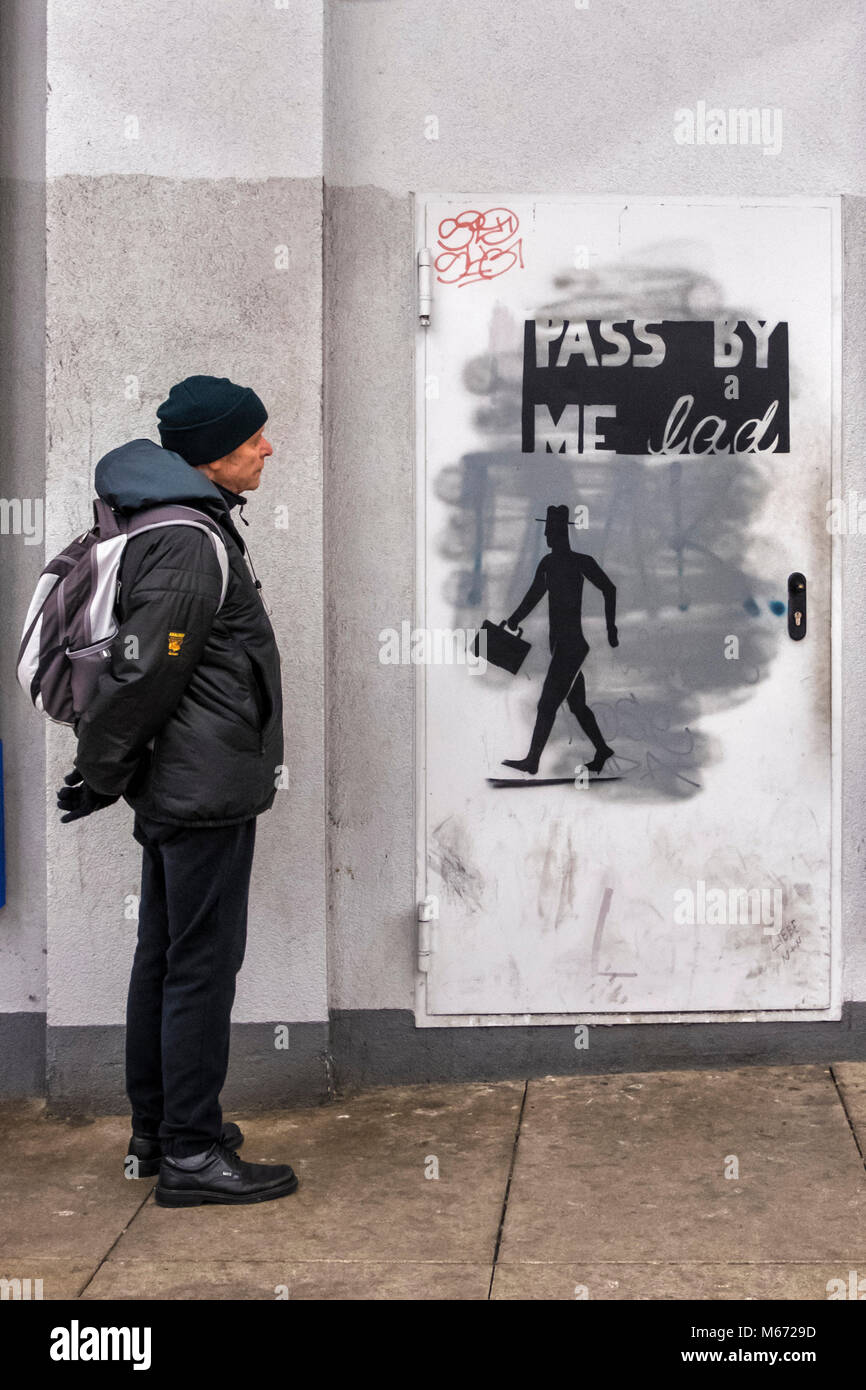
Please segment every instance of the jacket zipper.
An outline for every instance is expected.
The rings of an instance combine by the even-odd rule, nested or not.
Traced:
[[[266,613],[270,615],[272,611],[264,597],[261,581],[257,577],[247,543],[242,543],[242,554]],[[267,692],[262,687],[257,672],[257,665],[253,660],[244,643],[242,643],[251,667],[254,683],[261,688],[264,701],[268,699]],[[264,756],[265,746],[265,732],[266,722],[262,712],[259,745],[260,756]],[[239,507],[239,518],[246,527],[249,523],[243,514],[244,500]]]
[[[256,574],[250,553],[248,544],[244,545],[244,558],[251,573],[254,583],[267,614],[270,616],[272,611],[264,596],[262,585]],[[242,503],[240,507],[239,514],[240,519],[246,527],[249,523],[243,514],[243,507],[246,503]]]

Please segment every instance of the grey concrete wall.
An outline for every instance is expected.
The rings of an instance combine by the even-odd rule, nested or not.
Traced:
[[[233,1016],[240,1025],[274,1020],[302,1024],[326,1019],[323,741],[321,360],[322,312],[322,13],[310,0],[279,8],[268,0],[189,0],[120,8],[106,0],[51,0],[48,19],[47,254],[48,383],[47,550],[53,552],[88,522],[94,465],[104,452],[137,435],[157,439],[155,410],[174,382],[193,372],[227,376],[257,389],[269,411],[268,437],[274,448],[259,490],[249,498],[247,540],[266,595],[283,656],[286,750],[290,784],[259,824],[247,953]],[[131,838],[131,813],[123,803],[79,824],[61,826],[53,807],[53,790],[75,751],[72,733],[52,726],[47,732],[49,1052],[53,1092],[82,1094],[80,1029],[120,1026],[136,929],[129,898],[137,893],[140,853]],[[289,507],[290,529],[277,526],[279,507]],[[106,1059],[98,1087],[111,1088]],[[100,1065],[96,1046],[90,1078]]]
[[[44,134],[46,28],[44,6],[37,0],[8,0],[0,9],[0,90],[3,114],[0,124],[0,487],[1,498],[39,501],[43,498],[45,415],[44,362],[45,293],[44,288],[45,227]],[[0,725],[5,773],[7,903],[0,913],[0,1015],[4,1015],[0,1091],[5,1094],[25,1094],[41,1089],[44,1051],[46,889],[45,884],[45,837],[42,795],[44,780],[43,729],[13,677],[21,622],[44,560],[42,546],[12,531],[0,535],[0,590],[4,620],[0,625]]]
[[[15,296],[3,343],[3,495],[45,495],[48,554],[87,522],[93,469],[100,454],[137,434],[157,438],[154,409],[176,379],[199,370],[253,384],[268,404],[274,456],[249,507],[251,549],[271,604],[283,653],[290,788],[260,825],[248,953],[238,992],[238,1094],[329,1094],[334,1060],[350,1084],[399,1076],[499,1074],[507,1067],[545,1066],[557,1029],[504,1041],[501,1030],[437,1030],[417,1037],[411,1027],[414,947],[413,670],[378,664],[378,630],[412,617],[414,588],[414,192],[845,194],[845,487],[861,487],[866,159],[862,139],[865,98],[859,64],[866,0],[826,13],[801,0],[709,5],[687,0],[572,3],[415,0],[153,0],[146,6],[116,6],[109,0],[48,0],[47,210],[43,205],[44,23],[39,0],[5,0],[0,65],[4,94],[0,275]],[[8,678],[0,684],[0,732],[6,749],[10,900],[0,919],[0,1006],[6,1035],[21,1039],[20,1086],[32,1088],[45,1008],[55,1096],[119,1104],[119,1039],[135,926],[125,904],[137,890],[138,854],[122,804],[79,826],[58,826],[53,793],[72,756],[71,734],[39,725]],[[863,793],[866,546],[855,536],[844,541],[844,996],[866,1001],[866,947],[862,925],[866,804]],[[681,147],[673,141],[673,112],[698,101],[782,108],[784,144],[775,158],[745,147]],[[0,581],[18,611],[32,588],[44,551],[1,538]],[[272,1021],[302,1024],[297,1077],[283,1081],[261,1060]],[[615,1060],[625,1065],[629,1049],[689,1056],[696,1033],[623,1029]],[[702,1033],[708,1056],[762,1056],[769,1034],[755,1027]],[[842,1047],[841,1034],[861,1037],[860,1015],[847,1012],[838,1035],[809,1031],[815,1047]],[[0,654],[9,673],[19,633],[2,624]],[[289,505],[293,529],[276,529],[273,507]],[[47,347],[42,256],[47,216]],[[785,1053],[787,1034],[773,1032],[773,1055]],[[425,138],[428,116],[439,118],[438,140]],[[322,1026],[330,1004],[335,1013],[330,1043]]]
[[[298,1021],[324,1017],[324,880],[322,840],[321,480],[317,343],[320,333],[320,184],[318,180],[215,181],[103,175],[97,178],[63,175],[50,180],[48,217],[49,413],[49,549],[87,525],[94,462],[118,441],[154,433],[155,410],[173,382],[197,370],[254,385],[270,411],[268,437],[275,448],[259,490],[249,498],[247,540],[269,604],[284,659],[286,754],[290,784],[259,824],[247,961],[239,981],[237,1017],[245,1021],[274,1018]],[[60,825],[49,795],[69,766],[75,743],[70,732],[52,726],[48,732],[48,856],[50,1025],[120,1022],[136,924],[125,912],[127,895],[137,893],[140,852],[130,837],[131,813],[124,803],[76,825]],[[289,245],[293,274],[274,270],[273,247],[281,241]],[[274,526],[276,506],[289,506],[291,529]],[[129,377],[137,379],[138,398],[125,397]],[[87,267],[87,274],[69,274],[70,266]]]
[[[785,0],[757,4],[589,0],[587,9],[569,3],[436,0],[335,0],[328,6],[326,141],[326,399],[329,759],[331,898],[331,1005],[338,1010],[412,1009],[414,857],[411,669],[378,665],[377,631],[413,617],[414,545],[412,362],[417,334],[412,287],[411,192],[600,194],[853,195],[846,209],[845,486],[863,488],[859,443],[863,436],[863,218],[858,198],[866,185],[866,157],[862,137],[866,93],[859,60],[866,19],[864,0],[831,11]],[[864,604],[866,537],[843,541],[846,618],[843,652],[844,730],[844,998],[866,1000],[866,954],[862,916],[864,893]],[[776,157],[745,146],[681,146],[673,140],[674,112],[703,98],[710,105],[782,108],[784,139]],[[426,139],[425,121],[438,118],[438,140]]]

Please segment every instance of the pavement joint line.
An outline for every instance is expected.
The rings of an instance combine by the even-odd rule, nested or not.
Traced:
[[[459,1267],[483,1265],[486,1261],[470,1258],[413,1259],[373,1257],[296,1257],[275,1254],[266,1256],[245,1256],[230,1260],[199,1256],[126,1256],[114,1263],[168,1266],[173,1264],[192,1265],[206,1264],[208,1268],[222,1266],[234,1269],[241,1265],[271,1265],[275,1264],[306,1265],[327,1265],[331,1264],[396,1266],[401,1265],[415,1266],[424,1265],[436,1266],[445,1265]],[[575,1263],[575,1261],[522,1261],[519,1263]],[[652,1261],[640,1261],[634,1263],[645,1264]],[[802,1263],[812,1264],[817,1262],[807,1261]],[[610,1260],[602,1263],[615,1263]]]
[[[95,1278],[114,1250],[123,1236],[137,1217],[151,1196],[152,1189],[148,1189],[138,1206],[132,1213],[107,1250],[99,1260],[87,1281],[75,1297],[81,1298],[90,1286]]]
[[[165,1266],[178,1265],[206,1265],[210,1268],[224,1266],[235,1270],[240,1265],[316,1265],[443,1266],[464,1267],[485,1263],[468,1257],[464,1259],[392,1259],[377,1257],[297,1257],[274,1255],[260,1257],[248,1256],[231,1260],[198,1256],[176,1257],[161,1255],[142,1257],[125,1257],[113,1263]],[[644,1267],[749,1268],[821,1267],[834,1264],[848,1256],[829,1256],[811,1259],[781,1260],[777,1258],[755,1259],[658,1259],[650,1257],[628,1260],[601,1257],[561,1259],[535,1259],[529,1258],[499,1262],[497,1268],[505,1269],[528,1265],[567,1267],[601,1265],[607,1267],[640,1268]]]
[[[517,1121],[510,1162],[493,1256],[487,1301],[491,1301],[492,1289],[495,1276],[506,1216],[511,1185],[516,1161],[517,1149],[521,1132],[523,1116],[528,1093],[529,1079],[525,1079],[520,1109]]]
[[[523,1259],[500,1262],[499,1268],[510,1269],[525,1265],[552,1266],[564,1268],[594,1266],[636,1268],[652,1266],[659,1268],[671,1267],[720,1268],[809,1268],[833,1266],[843,1260],[856,1257],[843,1255],[822,1257],[810,1259],[781,1260],[777,1258],[743,1260],[710,1258],[693,1260],[685,1259],[662,1259],[646,1258],[630,1260],[620,1260],[603,1257],[560,1259]]]
[[[847,1105],[838,1079],[834,1068],[835,1064],[831,1063],[828,1068],[841,1105],[856,1145],[861,1160],[866,1166],[866,1155],[861,1144],[850,1112]]]

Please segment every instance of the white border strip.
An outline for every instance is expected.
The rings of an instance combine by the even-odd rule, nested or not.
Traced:
[[[831,885],[831,917],[830,950],[831,992],[829,1018],[841,1018],[843,966],[842,906],[842,790],[843,766],[842,689],[843,598],[842,546],[839,535],[831,534]],[[840,195],[817,202],[817,206],[829,205],[831,213],[832,294],[831,311],[832,348],[831,377],[831,497],[841,497],[843,466],[842,441],[842,359],[843,333],[842,314],[843,276],[842,206]]]

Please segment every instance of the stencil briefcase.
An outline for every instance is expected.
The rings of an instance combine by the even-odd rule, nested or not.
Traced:
[[[504,620],[497,626],[486,619],[481,625],[486,638],[486,650],[484,654],[487,661],[513,674],[518,671],[530,649],[531,644],[521,638],[523,629],[518,627],[516,635],[506,628]],[[473,651],[476,656],[480,656],[480,632],[473,643]]]

